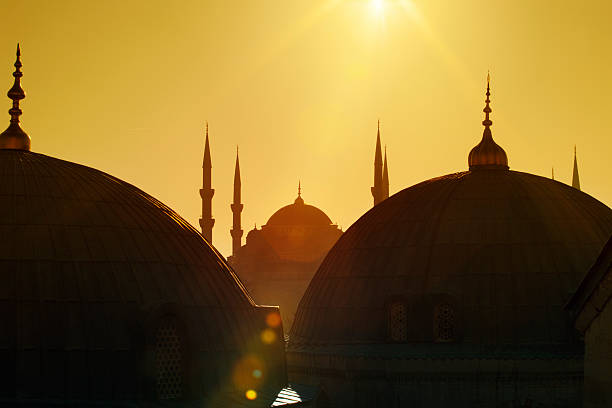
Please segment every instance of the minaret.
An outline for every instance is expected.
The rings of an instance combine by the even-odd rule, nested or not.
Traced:
[[[212,167],[208,131],[208,122],[206,122],[206,131],[205,148],[203,162],[203,186],[200,190],[200,194],[202,201],[202,217],[199,221],[202,230],[202,234],[207,241],[212,245],[212,231],[215,221],[212,217],[212,200],[215,191],[212,187]]]
[[[574,148],[574,161],[573,168],[572,187],[573,187],[579,190],[580,190],[580,182],[578,169],[577,160],[576,149],[576,145]]]
[[[13,101],[12,108],[8,111],[11,117],[9,126],[5,131],[0,134],[0,149],[30,150],[31,140],[29,136],[21,129],[19,117],[22,113],[19,106],[20,100],[24,99],[26,95],[24,91],[21,87],[20,80],[23,75],[21,71],[22,64],[20,58],[20,48],[18,43],[16,54],[16,61],[14,64],[15,70],[13,74],[14,78],[14,83],[11,89],[8,91],[7,96]]]
[[[241,213],[243,209],[243,205],[241,202],[241,181],[238,148],[237,146],[236,162],[235,164],[234,185],[233,202],[230,206],[233,214],[233,225],[230,231],[232,238],[232,254],[234,257],[241,246],[241,238],[243,234],[243,230],[241,228]]]
[[[383,161],[381,148],[380,133],[380,119],[378,125],[376,147],[374,165],[374,186],[370,188],[373,198],[373,204],[374,206],[381,202],[383,198]]]
[[[389,196],[389,180],[388,171],[387,158],[386,145],[385,147],[384,160],[383,173],[382,182],[383,196],[383,200],[388,198]]]

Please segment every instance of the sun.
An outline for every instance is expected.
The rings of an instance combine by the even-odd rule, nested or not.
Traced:
[[[385,0],[371,0],[371,7],[374,13],[379,14],[383,13],[384,5]]]

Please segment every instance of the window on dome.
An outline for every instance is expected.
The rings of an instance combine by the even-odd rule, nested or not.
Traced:
[[[183,395],[183,348],[176,322],[172,319],[166,319],[162,321],[157,330],[155,348],[155,357],[157,380],[157,395],[160,400],[180,399]]]
[[[440,304],[435,308],[434,315],[434,338],[436,342],[450,342],[455,341],[456,334],[455,319],[455,313],[449,304]]]
[[[407,308],[405,303],[396,301],[392,303],[389,308],[389,332],[391,340],[397,342],[407,341]]]

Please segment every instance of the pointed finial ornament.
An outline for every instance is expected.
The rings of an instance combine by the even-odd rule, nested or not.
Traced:
[[[295,201],[294,203],[297,204],[304,204],[304,201],[301,197],[301,180],[299,180],[298,183],[298,196]]]
[[[23,75],[21,71],[22,64],[20,58],[21,54],[19,44],[17,44],[16,61],[14,64],[15,70],[13,74],[14,82],[12,88],[8,91],[7,96],[13,101],[12,108],[8,111],[11,117],[9,126],[0,136],[0,149],[30,150],[31,140],[29,136],[21,129],[19,116],[22,114],[19,104],[21,100],[25,98],[25,93],[21,86],[20,80]]]
[[[490,106],[490,75],[488,72],[487,77],[487,84],[485,104],[483,111],[485,114],[485,118],[482,123],[485,128],[480,143],[471,150],[468,157],[468,162],[470,171],[484,169],[495,169],[508,170],[508,162],[506,153],[493,139],[491,130],[492,122],[490,118],[490,114],[492,110]]]

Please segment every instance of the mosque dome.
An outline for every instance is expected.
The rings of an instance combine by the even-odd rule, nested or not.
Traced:
[[[452,343],[446,346],[456,351],[468,344],[475,346],[550,345],[570,346],[576,344],[571,321],[564,306],[612,233],[612,210],[589,195],[557,181],[526,173],[508,170],[507,161],[470,163],[470,171],[452,174],[432,179],[403,190],[372,208],[348,229],[326,256],[301,300],[290,335],[290,348],[302,345],[400,343]],[[486,114],[485,133],[491,124]]]
[[[0,248],[0,357],[5,375],[0,386],[1,398],[15,398],[46,406],[52,401],[173,400],[200,400],[225,387],[232,388],[232,374],[243,356],[249,355],[267,363],[260,384],[283,377],[282,368],[275,372],[275,356],[282,360],[282,343],[266,346],[258,342],[267,314],[278,309],[256,306],[222,256],[187,222],[171,209],[141,190],[117,178],[92,168],[32,152],[25,148],[10,148],[1,144],[8,136],[0,136]]]
[[[298,196],[294,202],[294,203],[283,207],[276,211],[269,219],[265,227],[272,226],[328,226],[332,225],[332,221],[323,211],[312,205],[305,204],[301,196],[300,188],[298,188]]]

